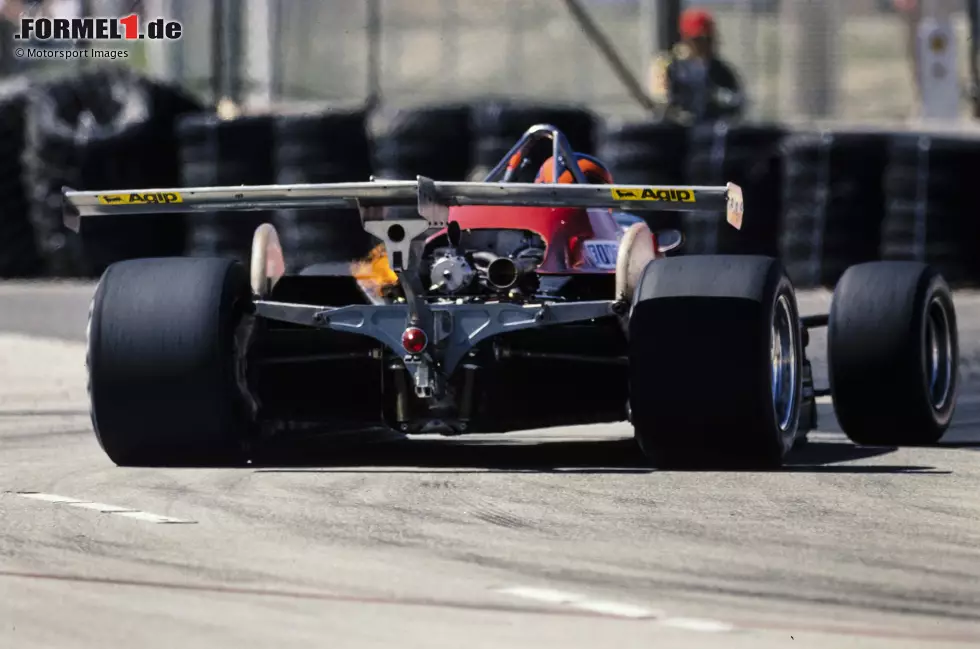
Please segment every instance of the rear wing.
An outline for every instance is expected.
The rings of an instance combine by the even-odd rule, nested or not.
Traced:
[[[377,181],[349,183],[143,189],[108,191],[78,191],[63,188],[65,226],[77,233],[82,218],[106,215],[139,215],[143,214],[302,209],[358,208],[365,221],[381,220],[378,210],[387,207],[417,207],[419,216],[430,227],[445,227],[448,222],[448,208],[452,206],[485,206],[613,208],[637,212],[664,211],[724,211],[729,224],[740,230],[744,211],[742,189],[733,183],[722,186],[678,186],[543,184],[500,182],[438,182],[420,176],[416,181]]]
[[[358,208],[365,231],[384,242],[389,265],[407,291],[421,292],[416,279],[425,237],[431,230],[449,227],[449,209],[453,206],[570,207],[577,208],[618,208],[640,213],[654,211],[725,211],[728,223],[740,230],[743,216],[742,190],[736,185],[716,186],[664,186],[513,183],[509,182],[437,182],[419,175],[416,181],[376,181],[353,183],[152,189],[84,192],[63,188],[65,225],[78,233],[83,218],[104,215],[144,215],[148,214],[293,209]],[[386,219],[385,207],[416,207],[416,213],[398,214]]]

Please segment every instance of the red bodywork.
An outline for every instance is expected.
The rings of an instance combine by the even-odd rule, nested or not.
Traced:
[[[614,265],[597,265],[586,249],[586,241],[603,242],[618,245],[621,234],[620,227],[609,211],[604,209],[467,206],[450,208],[449,220],[457,222],[462,230],[475,229],[502,229],[525,230],[536,233],[545,241],[546,249],[543,261],[534,271],[541,274],[604,274],[615,273]]]

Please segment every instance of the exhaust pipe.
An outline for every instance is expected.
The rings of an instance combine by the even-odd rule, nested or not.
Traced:
[[[533,271],[535,264],[532,260],[514,260],[506,257],[502,257],[493,261],[487,268],[487,281],[495,288],[502,290],[511,288],[518,284],[524,277]]]

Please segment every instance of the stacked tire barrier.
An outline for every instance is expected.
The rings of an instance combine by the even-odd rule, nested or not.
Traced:
[[[690,128],[666,123],[610,120],[600,124],[590,111],[577,107],[496,100],[423,106],[383,116],[348,110],[245,116],[223,120],[178,90],[118,69],[100,69],[38,84],[23,80],[0,83],[0,278],[44,275],[95,276],[112,261],[134,257],[180,255],[223,256],[248,261],[254,229],[263,221],[276,224],[291,273],[321,262],[341,262],[365,255],[376,241],[364,233],[355,210],[247,212],[84,219],[80,236],[63,228],[62,186],[91,191],[155,187],[355,182],[369,179],[413,179],[420,174],[438,180],[481,180],[531,125],[550,122],[563,130],[575,150],[598,155],[610,168],[617,183],[645,185],[741,185],[747,212],[741,232],[731,228],[720,213],[656,212],[647,218],[655,229],[682,228],[688,241],[676,254],[730,253],[779,255],[798,287],[833,286],[848,266],[876,259],[919,259],[937,266],[954,286],[980,285],[980,197],[972,188],[972,172],[980,163],[980,138],[960,134],[908,133],[854,129],[790,132],[779,126],[756,124],[708,124]],[[367,124],[383,120],[386,126],[372,138]]]
[[[879,258],[882,222],[886,201],[883,183],[883,172],[887,160],[888,134],[884,132],[850,130],[850,131],[799,133],[788,136],[783,143],[783,215],[779,230],[779,253],[791,278],[799,287],[834,286],[848,266]]]
[[[89,262],[83,249],[83,236],[93,248],[99,246],[95,242],[111,235],[106,223],[115,219],[102,218],[86,221],[82,226],[84,232],[78,236],[65,228],[62,218],[61,188],[67,186],[77,189],[87,189],[82,182],[81,150],[87,140],[99,136],[95,132],[120,126],[112,123],[120,114],[119,105],[114,99],[110,86],[115,80],[110,74],[100,75],[87,75],[82,79],[59,80],[33,89],[28,107],[24,161],[25,175],[31,194],[31,218],[40,251],[48,273],[58,276],[90,276],[99,273],[95,263]],[[139,98],[130,96],[123,100],[134,104],[132,111],[143,116],[145,109]]]
[[[26,111],[24,168],[29,194],[31,223],[48,274],[59,276],[97,276],[112,262],[137,257],[176,255],[183,253],[183,220],[172,215],[104,217],[83,220],[81,231],[78,235],[64,228],[61,189],[66,186],[81,190],[174,186],[177,182],[177,168],[171,136],[174,110],[179,110],[180,101],[158,106],[153,99],[168,94],[163,85],[153,90],[150,83],[123,69],[110,68],[85,74],[33,88]]]
[[[684,162],[687,156],[688,136],[687,128],[677,124],[666,122],[631,122],[616,121],[603,124],[598,130],[597,143],[597,157],[608,165],[615,182],[625,184],[648,185],[682,185],[686,183],[686,171]],[[653,229],[678,229],[682,227],[682,214],[678,212],[664,212],[647,215]]]
[[[128,76],[119,80],[113,98],[119,102],[118,112],[104,127],[81,132],[78,144],[79,184],[86,190],[109,190],[122,188],[173,187],[179,183],[179,167],[172,135],[174,119],[179,113],[197,107],[172,89],[146,82]],[[178,213],[138,217],[126,216],[94,219],[81,230],[83,252],[89,265],[97,275],[108,265],[116,261],[138,257],[175,256],[183,254],[185,235],[184,219]]]
[[[891,137],[884,184],[887,196],[887,202],[881,232],[880,258],[924,261],[936,267],[952,285],[975,285],[980,278],[980,194],[973,184],[976,180],[976,171],[980,166],[980,138],[909,133]]]
[[[686,182],[686,172],[684,161],[687,155],[688,136],[686,127],[664,122],[629,122],[615,121],[603,124],[599,131],[597,147],[597,156],[608,165],[617,183],[645,185],[680,185]]]
[[[746,215],[741,230],[736,230],[727,223],[724,213],[703,211],[686,212],[681,221],[687,238],[685,254],[751,254],[773,256],[777,254],[778,227],[781,209],[780,190],[782,183],[780,147],[785,132],[780,126],[747,124],[731,125],[724,122],[696,126],[691,129],[687,150],[686,175],[687,183],[694,185],[723,185],[729,182],[737,183],[743,190],[746,207]]]
[[[25,79],[17,79],[0,85],[0,278],[34,277],[42,273],[42,265],[29,216],[28,189],[24,179],[23,156],[25,144],[25,122],[29,85]]]
[[[181,187],[198,186],[266,185],[275,183],[276,177],[273,155],[275,117],[271,115],[254,115],[223,119],[214,114],[200,113],[185,116],[178,121],[176,130],[180,148],[181,174]],[[253,232],[261,223],[272,221],[272,213],[264,211],[230,211],[191,215],[186,219],[187,227],[186,253],[192,256],[233,258],[249,264]]]
[[[548,123],[560,128],[567,138],[572,148],[578,153],[595,154],[597,120],[593,113],[583,108],[540,104],[489,101],[477,104],[472,113],[473,152],[472,161],[474,166],[470,177],[480,179],[502,159],[526,130],[535,124]]]
[[[324,112],[281,115],[274,120],[274,147],[276,182],[283,184],[310,183],[365,182],[372,174],[372,151],[367,126],[366,111],[333,110]],[[274,218],[290,273],[317,263],[350,260],[365,256],[371,247],[372,237],[363,231],[357,210],[280,210]]]
[[[466,180],[473,164],[472,157],[473,141],[471,127],[472,107],[466,104],[441,106],[427,106],[395,112],[387,121],[376,138],[374,151],[376,174],[381,179],[413,179],[419,175],[441,180],[454,181]]]

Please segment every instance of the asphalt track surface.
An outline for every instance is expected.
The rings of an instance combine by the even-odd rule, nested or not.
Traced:
[[[114,467],[97,446],[87,418],[82,344],[91,284],[40,285],[0,284],[0,648],[177,647],[536,647],[905,647],[980,646],[980,375],[980,295],[958,295],[964,382],[953,429],[939,448],[864,448],[853,446],[837,431],[830,405],[821,406],[821,432],[779,472],[655,472],[641,466],[625,425],[568,428],[495,436],[304,448],[296,457],[239,469],[132,470]],[[826,294],[800,295],[803,314],[821,310]],[[822,336],[810,345],[822,380]]]

